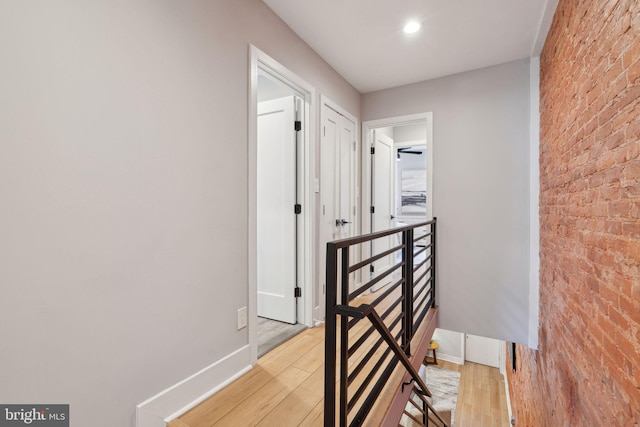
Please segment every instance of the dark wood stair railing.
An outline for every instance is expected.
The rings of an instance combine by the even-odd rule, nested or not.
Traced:
[[[423,358],[434,330],[437,307],[435,303],[436,287],[436,218],[430,221],[367,235],[327,243],[327,286],[325,344],[325,379],[324,426],[358,426],[372,423],[370,415],[375,406],[386,415],[377,421],[387,426],[398,423],[412,391],[422,403],[423,425],[427,424],[429,418],[435,418],[443,427],[447,425],[426,399],[431,394],[416,370],[417,358]],[[400,261],[353,290],[349,291],[354,273],[385,257],[399,252],[403,253]],[[400,244],[355,264],[351,265],[349,259],[354,248],[369,248],[376,239],[388,239],[398,234],[403,235]],[[349,305],[358,303],[357,299],[374,285],[387,278],[393,282],[369,304]],[[389,401],[389,408],[380,410],[384,395]],[[426,226],[426,233],[415,237],[415,230]],[[394,275],[401,272],[401,278],[393,283]],[[365,318],[369,319],[368,326],[359,322]],[[412,355],[412,343],[417,345]],[[403,405],[398,412],[398,404]]]

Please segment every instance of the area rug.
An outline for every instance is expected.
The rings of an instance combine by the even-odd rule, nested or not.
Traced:
[[[451,424],[453,427],[455,420],[455,412],[460,380],[460,373],[456,371],[452,371],[440,368],[432,365],[426,366],[423,365],[420,369],[419,374],[424,379],[427,386],[432,393],[432,397],[428,399],[437,411],[444,410],[451,410]],[[409,426],[413,424],[409,418],[404,415],[400,424],[404,426]],[[407,411],[417,416],[417,410],[410,402],[407,406]]]

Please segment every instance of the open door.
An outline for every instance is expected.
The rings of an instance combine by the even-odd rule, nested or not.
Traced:
[[[394,144],[391,138],[378,131],[373,131],[372,164],[372,188],[371,232],[383,231],[394,227],[394,208],[395,202],[394,198],[395,192]],[[379,254],[388,250],[394,246],[394,235],[384,238],[374,240],[372,248],[372,255]],[[374,262],[373,274],[377,276],[392,266],[394,262],[394,255],[391,254]],[[376,286],[376,290],[392,280],[389,275],[388,280],[379,282]]]
[[[293,324],[296,324],[296,299],[295,295],[297,258],[296,251],[296,216],[294,208],[296,204],[296,168],[297,156],[295,122],[295,96],[282,98],[258,103],[257,147],[257,292],[257,310],[258,316]]]

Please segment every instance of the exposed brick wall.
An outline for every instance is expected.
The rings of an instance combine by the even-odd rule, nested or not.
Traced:
[[[516,374],[509,374],[512,403],[517,426],[640,426],[640,54],[640,0],[560,0],[541,58],[540,106],[541,110],[540,183],[541,260],[540,283],[540,351],[533,351],[518,345]]]

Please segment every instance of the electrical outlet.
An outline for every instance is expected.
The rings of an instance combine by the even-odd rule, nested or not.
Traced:
[[[237,329],[240,330],[246,327],[247,325],[247,307],[243,307],[237,310]]]

